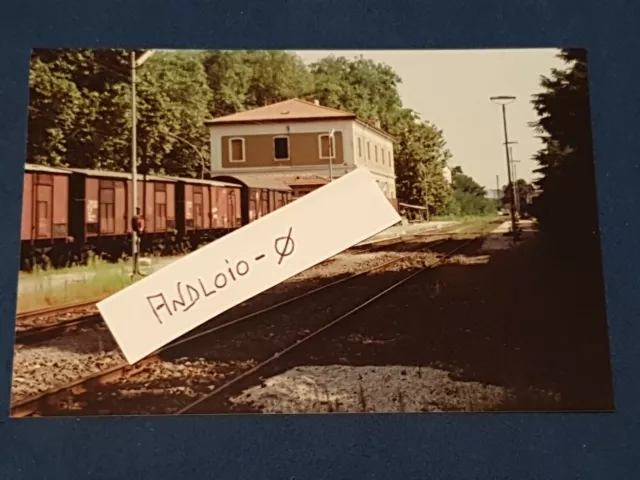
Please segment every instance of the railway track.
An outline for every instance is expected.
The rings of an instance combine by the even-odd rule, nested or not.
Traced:
[[[12,408],[12,416],[17,417],[57,414],[77,414],[79,410],[91,414],[112,413],[117,414],[118,407],[125,407],[126,401],[113,402],[114,392],[148,372],[152,367],[190,355],[199,350],[210,351],[203,356],[213,356],[219,359],[232,357],[239,344],[265,344],[265,339],[277,350],[267,355],[262,355],[259,361],[232,370],[243,370],[231,380],[225,383],[207,381],[207,389],[198,392],[197,403],[181,401],[179,405],[168,405],[167,409],[176,413],[190,413],[209,396],[211,386],[215,387],[214,396],[257,372],[265,366],[306,342],[345,318],[398,287],[425,268],[433,268],[444,261],[469,242],[443,254],[422,269],[408,275],[402,268],[391,275],[393,281],[379,290],[374,297],[363,299],[371,289],[351,285],[347,296],[354,301],[336,319],[326,322],[326,302],[322,302],[322,295],[326,295],[331,313],[331,295],[335,295],[335,288],[340,284],[344,288],[355,279],[396,264],[417,252],[432,249],[451,240],[444,238],[425,245],[414,241],[414,248],[409,248],[406,255],[321,286],[258,311],[221,323],[191,334],[170,344],[133,366],[123,363],[109,369],[14,404]],[[304,314],[297,311],[299,301],[311,296],[315,299],[313,305],[319,305],[318,310]],[[251,332],[236,328],[248,320],[258,318],[262,320]],[[296,330],[295,321],[304,318],[305,328]],[[405,239],[400,241],[396,240],[392,244],[413,243]],[[138,408],[131,408],[140,413],[147,413]],[[211,342],[216,346],[211,354]],[[420,235],[411,235],[416,239],[420,240]],[[105,409],[105,402],[111,405]],[[284,329],[290,334],[283,334]]]
[[[52,306],[39,309],[30,310],[21,312],[16,315],[16,320],[23,322],[25,322],[43,317],[63,314],[68,313],[72,313],[78,310],[92,307],[103,298],[94,299],[85,301],[57,306]]]
[[[63,335],[69,331],[81,327],[89,327],[103,322],[100,314],[96,312],[68,319],[59,319],[60,316],[74,313],[80,310],[94,309],[96,304],[106,297],[59,306],[54,306],[22,312],[16,315],[16,335],[15,340],[17,344],[31,344],[40,342]],[[435,230],[429,229],[417,233],[382,239],[355,246],[342,253],[352,252],[355,254],[374,253],[386,247],[400,243],[406,238],[425,236],[441,236],[450,231],[455,230],[456,226]],[[326,259],[324,263],[332,262],[335,258]],[[54,321],[46,322],[41,319],[54,319]]]
[[[344,313],[335,316],[330,320],[291,344],[274,353],[254,366],[218,386],[210,393],[204,395],[179,410],[176,414],[203,414],[212,413],[212,408],[220,397],[239,384],[244,381],[247,386],[261,381],[260,372],[277,362],[282,360],[284,356],[289,354],[303,345],[360,311],[382,298],[424,271],[432,269],[442,264],[477,238],[473,238],[457,246],[437,259],[418,269],[403,276],[381,290],[361,301]],[[249,381],[253,377],[255,381]]]

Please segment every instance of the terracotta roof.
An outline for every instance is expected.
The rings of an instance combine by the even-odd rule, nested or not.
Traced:
[[[224,175],[217,175],[213,177],[214,180],[244,185],[250,188],[267,189],[282,191],[291,191],[291,188],[280,180],[268,177],[248,175],[249,174],[237,174],[231,175],[228,174]]]
[[[266,106],[213,119],[205,121],[206,125],[217,124],[227,124],[300,120],[339,119],[356,119],[356,115],[351,113],[317,105],[313,103],[295,98],[289,100]]]

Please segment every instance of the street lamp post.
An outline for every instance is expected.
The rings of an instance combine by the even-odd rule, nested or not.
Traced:
[[[512,201],[510,202],[510,206],[512,226],[512,233],[516,239],[518,234],[518,229],[515,210],[515,184],[512,179],[508,136],[506,116],[506,105],[515,101],[516,97],[512,96],[495,96],[490,98],[491,102],[501,105],[502,109],[504,134],[505,140],[505,150],[509,183],[512,196]]]
[[[154,54],[155,50],[148,50],[136,60],[135,50],[131,52],[131,82],[132,122],[131,166],[132,178],[132,218],[136,218],[138,214],[138,200],[137,195],[138,191],[137,178],[137,130],[136,87],[136,70]],[[138,258],[139,254],[138,243],[138,236],[135,228],[132,228],[132,259],[133,263],[132,272],[133,277],[139,272]]]
[[[515,198],[514,196],[515,207],[519,217],[521,214],[521,208],[519,194],[518,184],[517,167],[517,163],[519,163],[519,160],[515,160],[513,157],[512,147],[509,148],[511,160],[513,172],[514,190]]]
[[[178,140],[183,142],[189,146],[192,147],[195,152],[200,156],[201,162],[201,179],[204,179],[204,175],[205,167],[207,160],[201,152],[195,145],[188,141],[183,138],[169,132],[167,132],[167,135]]]

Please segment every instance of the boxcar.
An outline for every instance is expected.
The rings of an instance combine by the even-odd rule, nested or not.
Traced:
[[[70,175],[66,170],[25,163],[25,170],[23,180],[23,192],[21,230],[21,246],[22,268],[31,269],[35,263],[43,261],[46,255],[53,264],[66,262],[65,256],[66,248],[56,248],[71,242],[69,230],[68,195]]]
[[[216,181],[174,177],[166,177],[176,181],[176,229],[181,239],[187,239],[195,245],[203,241],[210,241],[231,231],[242,226],[241,207],[241,185]]]
[[[78,169],[68,169],[72,173],[70,189],[71,201],[70,210],[73,221],[73,236],[90,249],[99,251],[104,254],[120,256],[129,250],[132,219],[132,183],[131,174],[126,173]],[[138,178],[137,200],[145,225],[142,237],[142,251],[156,248],[158,244],[163,242],[164,238],[175,233],[176,223],[175,200],[175,180],[141,174]]]
[[[247,175],[220,175],[213,178],[215,180],[240,185],[242,194],[242,224],[245,225],[291,202],[292,198],[292,189],[284,183],[278,180],[266,177]]]

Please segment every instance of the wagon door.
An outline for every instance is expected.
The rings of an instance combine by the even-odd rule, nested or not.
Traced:
[[[264,216],[268,214],[270,210],[269,209],[269,193],[271,193],[267,190],[263,190],[261,193],[261,215],[259,216]]]
[[[52,234],[53,195],[53,180],[52,175],[38,174],[37,177],[36,196],[35,215],[35,228],[36,238],[51,238]]]
[[[115,186],[113,180],[100,180],[99,185],[99,234],[115,234]]]
[[[25,173],[23,181],[23,198],[22,209],[21,232],[21,240],[31,240],[33,235],[32,227],[33,229],[33,186],[34,174],[29,173]]]
[[[194,187],[193,199],[194,217],[194,222],[196,230],[203,229],[204,225],[204,202],[202,188],[201,186],[197,187]]]
[[[214,224],[214,211],[216,202],[215,193],[210,185],[202,185],[203,205],[203,215],[202,213],[203,221],[203,228],[206,230],[212,229]]]
[[[269,207],[268,211],[269,213],[272,211],[276,210],[278,208],[276,202],[276,196],[279,192],[273,191],[275,190],[271,190],[267,193],[269,193]]]
[[[211,222],[211,229],[225,226],[226,220],[226,215],[224,207],[225,203],[226,203],[224,194],[227,190],[223,187],[211,186],[207,189],[210,191],[211,199],[210,212]]]
[[[154,202],[155,230],[157,232],[164,232],[167,228],[167,199],[166,184],[160,183],[155,183]]]
[[[229,189],[225,189],[226,194],[225,197],[225,204],[226,202],[224,213],[225,211],[225,227],[230,227],[232,228],[238,226],[236,222],[237,213],[236,190],[234,187]]]
[[[258,217],[257,213],[258,203],[257,201],[259,197],[259,191],[255,190],[250,190],[249,205],[249,222],[254,221]]]
[[[124,181],[117,181],[115,184],[115,224],[116,234],[123,235],[127,233],[129,229],[129,225],[127,219],[128,204],[127,199],[126,185]]]

